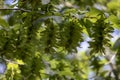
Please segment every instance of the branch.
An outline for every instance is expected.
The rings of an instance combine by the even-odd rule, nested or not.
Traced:
[[[31,9],[27,10],[22,8],[0,8],[0,12],[2,10],[15,10],[27,12],[32,12],[32,10]],[[45,12],[43,11],[36,11],[36,13],[45,14]]]
[[[115,66],[115,64],[114,66],[111,62],[111,58],[108,58],[106,55],[106,54],[103,50],[104,56],[109,63],[110,66],[115,77],[115,80],[119,80],[118,73],[117,75],[117,70]],[[115,53],[113,57],[112,58],[113,59],[114,56],[115,58],[115,54],[116,55]]]
[[[22,8],[0,8],[0,10],[17,10],[27,12],[33,12],[30,10],[26,10]]]

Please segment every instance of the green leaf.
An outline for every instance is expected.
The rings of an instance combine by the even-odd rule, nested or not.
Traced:
[[[108,21],[109,19],[112,23],[113,27],[118,28],[116,29],[120,29],[120,20],[117,16],[113,15],[111,15],[110,17],[109,15]]]
[[[70,68],[64,68],[64,71],[60,71],[60,73],[58,74],[68,76],[70,77],[73,77],[73,72],[71,72]]]
[[[87,13],[86,14],[87,17],[99,17],[97,16],[103,12],[95,8],[91,8],[89,12]]]
[[[24,65],[25,63],[21,60],[17,60],[19,59],[16,60],[19,65]]]
[[[9,24],[5,21],[6,20],[0,17],[0,25],[3,27],[9,27]]]
[[[57,66],[58,62],[56,60],[52,60],[50,61],[51,67],[51,68],[55,69]]]
[[[108,3],[107,6],[109,9],[114,10],[115,10],[120,8],[120,4],[119,6],[120,2],[118,1],[112,1]]]

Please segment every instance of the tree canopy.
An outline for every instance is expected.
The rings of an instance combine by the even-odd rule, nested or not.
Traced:
[[[120,0],[0,0],[0,66],[4,63],[4,67],[7,66],[6,70],[4,74],[1,73],[2,69],[0,68],[0,79],[3,80],[119,80],[120,78],[120,4]],[[86,42],[89,46],[83,51],[79,51],[87,46],[84,42]],[[83,47],[81,45],[83,43]]]

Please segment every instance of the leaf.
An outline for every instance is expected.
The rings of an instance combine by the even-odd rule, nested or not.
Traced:
[[[51,68],[55,69],[58,63],[56,60],[51,60],[50,62]]]
[[[17,60],[17,63],[20,65],[24,65],[24,62],[21,60]]]
[[[9,25],[5,20],[0,17],[0,25],[3,27],[9,27]]]
[[[89,12],[85,14],[87,15],[85,16],[92,17],[99,17],[97,16],[103,12],[95,8],[91,8]]]
[[[107,6],[109,9],[115,10],[119,8],[120,8],[120,4],[119,6],[120,2],[118,1],[112,1],[108,3]]]
[[[108,20],[110,20],[110,22],[114,25],[112,26],[118,29],[120,29],[120,19],[115,16],[116,15],[112,15],[110,16],[109,16]]]
[[[64,75],[68,76],[73,77],[73,73],[71,72],[70,68],[64,68],[64,71],[60,71],[60,75]]]

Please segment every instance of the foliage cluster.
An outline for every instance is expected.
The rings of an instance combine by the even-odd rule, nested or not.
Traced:
[[[6,4],[7,0],[0,0],[0,56],[7,61],[7,71],[3,76],[1,73],[1,79],[4,80],[48,80],[46,79],[53,80],[91,80],[89,79],[96,80],[119,80],[120,78],[120,38],[114,43],[110,42],[113,37],[112,34],[115,30],[119,30],[120,28],[120,0],[56,0],[10,0],[13,4]],[[84,36],[90,37],[90,41],[88,41],[89,47],[86,52],[79,52],[79,48],[81,43],[87,39]],[[106,65],[112,69],[103,69]]]

